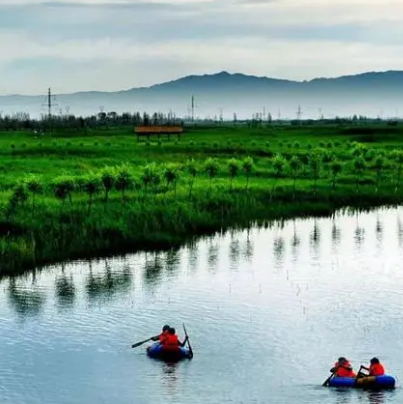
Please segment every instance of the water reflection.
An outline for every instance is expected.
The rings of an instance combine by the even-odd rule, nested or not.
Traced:
[[[399,247],[401,247],[403,243],[403,225],[399,215],[397,217],[397,235],[398,239]]]
[[[10,306],[14,309],[16,313],[22,317],[32,316],[36,316],[40,314],[46,301],[46,295],[42,292],[38,290],[25,288],[17,284],[16,278],[10,278],[8,284],[8,299]]]
[[[232,263],[233,268],[236,268],[238,265],[240,257],[240,243],[238,237],[234,238],[235,237],[231,237],[231,239],[229,247],[229,258],[231,265]]]
[[[335,245],[340,243],[341,239],[341,231],[339,227],[337,225],[335,220],[335,216],[333,216],[332,231],[332,243]]]
[[[74,283],[73,276],[67,277],[63,272],[60,277],[56,277],[55,284],[55,292],[59,307],[64,308],[73,307],[76,294],[76,289]]]
[[[193,271],[197,270],[198,262],[198,250],[196,242],[192,241],[188,246],[188,265]]]
[[[381,220],[380,222],[379,214],[377,214],[376,226],[375,231],[376,229],[376,237],[379,244],[382,242],[383,238],[383,226]]]
[[[245,243],[245,245],[243,251],[243,255],[246,260],[246,261],[251,262],[251,261],[253,257],[253,243],[252,243],[250,234],[251,232],[250,228],[248,228],[247,231],[247,237]]]
[[[278,266],[282,264],[283,259],[284,255],[285,243],[284,238],[280,236],[276,236],[274,240],[273,245],[273,253],[275,258],[276,264]]]
[[[132,283],[132,274],[129,267],[125,264],[122,271],[114,271],[112,270],[108,260],[105,261],[104,271],[100,273],[94,273],[91,262],[89,265],[89,274],[86,283],[86,287],[87,295],[90,301],[106,301],[118,294],[126,293],[130,290]]]
[[[318,224],[316,217],[314,220],[314,226],[310,235],[310,243],[316,253],[318,252],[320,241],[321,234],[320,233],[320,228]]]
[[[371,404],[381,404],[385,403],[385,396],[386,394],[390,394],[390,392],[380,391],[368,391],[367,394],[368,402]]]
[[[154,252],[153,258],[149,260],[147,255],[146,260],[144,264],[143,274],[143,278],[145,285],[151,288],[157,285],[161,278],[163,270],[163,265],[160,254]]]
[[[181,258],[179,249],[172,249],[167,252],[165,260],[166,268],[166,270],[172,273],[177,273],[177,271],[180,265],[180,258]]]
[[[178,362],[168,362],[166,363],[162,363],[162,379],[166,394],[171,397],[177,393],[177,387],[178,376],[177,372],[178,368]]]
[[[217,266],[219,254],[219,246],[210,242],[207,253],[207,257],[208,267],[211,272],[215,272],[217,270]]]

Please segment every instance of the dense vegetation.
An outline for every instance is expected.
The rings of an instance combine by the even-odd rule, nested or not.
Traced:
[[[400,203],[403,193],[403,151],[400,146],[403,136],[403,130],[399,125],[393,126],[379,124],[375,126],[328,126],[294,127],[287,126],[241,127],[235,125],[188,129],[181,141],[158,140],[137,142],[130,127],[86,131],[48,136],[34,136],[32,132],[0,132],[0,275],[15,273],[44,263],[80,257],[121,252],[142,248],[162,248],[177,245],[190,237],[252,220],[316,214],[328,214],[338,207],[347,206],[365,207]]]

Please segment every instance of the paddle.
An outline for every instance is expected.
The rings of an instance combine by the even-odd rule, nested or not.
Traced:
[[[324,387],[326,387],[330,381],[332,377],[336,374],[337,370],[337,368],[325,381],[322,385]]]
[[[187,340],[188,348],[189,346],[190,359],[194,358],[193,357],[193,352],[190,344],[188,335],[186,329],[185,325],[183,322],[183,326],[184,332]]]
[[[145,343],[152,340],[158,339],[159,336],[155,336],[150,338],[149,338],[143,341],[136,343],[131,346],[132,348],[136,348],[136,347],[140,346]]]

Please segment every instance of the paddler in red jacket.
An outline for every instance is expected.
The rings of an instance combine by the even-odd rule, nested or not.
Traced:
[[[162,344],[166,337],[167,337],[170,326],[168,325],[164,325],[162,329],[162,331],[160,335],[151,339],[154,341],[158,341],[157,340]]]
[[[168,334],[162,339],[161,344],[164,346],[180,346],[182,347],[186,344],[187,340],[187,336],[185,339],[182,344],[181,342],[180,342],[177,335],[176,336],[176,331],[175,329],[170,327],[168,331]]]
[[[339,377],[352,377],[354,378],[356,376],[350,363],[346,358],[342,357],[341,356],[338,360],[330,370],[332,373],[336,372],[336,376]]]
[[[381,376],[385,374],[385,369],[383,365],[380,362],[378,358],[375,357],[370,360],[370,364],[369,368],[362,366],[362,368],[368,371],[369,371],[369,376]]]

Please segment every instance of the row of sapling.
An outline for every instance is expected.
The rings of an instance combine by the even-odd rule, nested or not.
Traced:
[[[169,164],[162,168],[154,163],[144,166],[140,178],[135,178],[132,174],[129,166],[125,165],[117,168],[109,167],[103,169],[98,173],[90,173],[83,177],[75,177],[64,175],[57,178],[52,182],[51,187],[54,197],[61,201],[61,211],[67,199],[72,203],[72,195],[74,191],[85,192],[88,196],[88,211],[90,212],[95,196],[103,191],[105,203],[109,201],[109,193],[114,189],[122,194],[122,200],[125,200],[126,192],[134,187],[143,189],[145,197],[151,189],[155,194],[163,181],[167,190],[173,189],[176,197],[177,193],[177,184],[183,173],[187,174],[189,189],[189,198],[191,198],[196,178],[201,171],[208,176],[211,188],[213,180],[223,168],[215,158],[209,158],[202,164],[196,163],[193,159],[188,161],[185,165]],[[309,176],[313,181],[313,194],[317,193],[317,184],[322,170],[325,166],[331,173],[332,189],[336,189],[336,184],[343,169],[342,163],[335,159],[334,155],[322,149],[313,149],[304,163],[299,156],[295,155],[288,160],[282,155],[278,154],[271,158],[271,166],[273,170],[274,176],[270,197],[273,198],[278,180],[289,172],[293,180],[293,195],[295,199],[296,181],[304,169],[308,169]],[[374,169],[376,174],[376,191],[378,191],[384,169],[388,166],[385,154],[380,151],[376,152],[370,159],[365,158],[369,152],[367,148],[360,144],[354,144],[351,153],[353,158],[352,163],[356,181],[356,193],[359,191],[360,179],[363,175],[366,168]],[[44,187],[36,176],[31,175],[15,187],[14,191],[10,199],[7,213],[8,217],[31,197],[33,211],[35,207],[36,197],[44,191]],[[242,171],[246,178],[245,190],[249,188],[249,182],[254,170],[254,161],[250,156],[242,160],[233,158],[228,161],[226,170],[229,175],[231,189],[236,178]],[[397,150],[389,154],[396,168],[396,191],[400,183],[403,167],[403,151]],[[368,164],[368,160],[374,160],[372,164]]]

